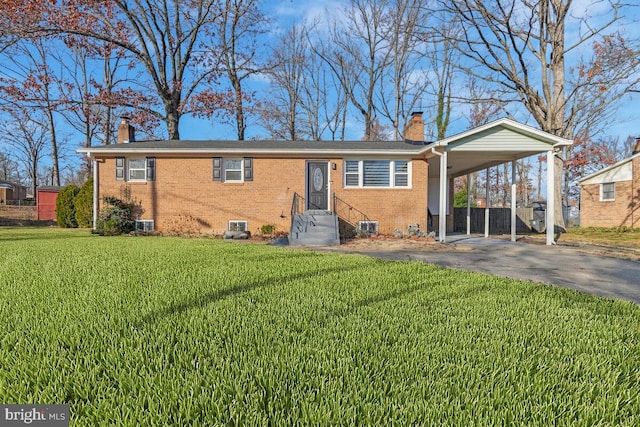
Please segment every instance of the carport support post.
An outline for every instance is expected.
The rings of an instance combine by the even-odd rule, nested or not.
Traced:
[[[489,177],[490,177],[489,173],[490,169],[488,168],[486,169],[485,202],[485,230],[484,237],[487,238],[489,237],[489,189],[490,181]]]
[[[470,226],[471,206],[470,208],[471,203],[471,199],[470,178],[471,174],[467,174],[466,176],[467,182],[466,187],[467,185],[467,206],[466,227],[466,234],[470,236]]]
[[[442,153],[440,159],[440,176],[439,221],[439,240],[442,244],[446,242],[446,233],[447,191],[447,153],[446,148]]]
[[[554,169],[554,154],[552,149],[547,152],[547,178],[546,182],[547,196],[547,202],[546,209],[547,207],[545,222],[546,220],[546,245],[554,245],[555,218],[554,211],[555,193],[554,195],[555,187],[554,182],[555,178]]]
[[[514,242],[516,241],[517,216],[516,215],[516,200],[517,196],[516,191],[516,159],[511,162],[512,169],[511,184],[511,241]]]

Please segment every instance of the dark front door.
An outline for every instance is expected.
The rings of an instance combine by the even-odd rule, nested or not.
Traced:
[[[307,209],[329,210],[328,179],[328,162],[308,162],[307,177],[308,199]]]

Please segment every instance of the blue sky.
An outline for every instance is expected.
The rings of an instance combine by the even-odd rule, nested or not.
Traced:
[[[265,43],[270,44],[280,35],[289,29],[292,24],[301,22],[305,19],[310,22],[315,19],[325,23],[328,15],[337,17],[347,1],[325,0],[295,0],[273,1],[265,0],[265,10],[273,19],[268,33],[265,37]],[[199,140],[210,139],[236,139],[235,128],[214,119],[198,119],[185,115],[181,120],[180,133],[182,138]],[[621,105],[615,118],[608,128],[608,135],[619,137],[622,141],[629,135],[640,136],[640,124],[637,119],[637,112],[640,108],[640,94],[628,95]],[[593,23],[598,24],[607,16],[607,2],[598,0],[573,0],[573,12],[576,19],[589,15]],[[65,150],[67,157],[63,160],[73,166],[79,165],[82,157],[74,152],[83,137],[73,134],[69,128],[63,135],[67,142]],[[468,106],[457,104],[454,108],[449,135],[468,130],[466,117]],[[631,37],[640,38],[640,6],[628,8],[628,25],[620,30]],[[347,139],[360,139],[364,126],[357,114],[353,113],[348,119]],[[268,80],[263,76],[250,80],[250,89],[263,93],[268,90]],[[248,123],[247,138],[268,136],[254,120]],[[519,121],[536,126],[522,107],[515,117]],[[578,38],[578,28],[574,25],[574,31],[567,34],[567,44]],[[48,158],[43,163],[47,166]],[[580,52],[573,57],[578,57]],[[427,120],[430,118],[425,114]]]
[[[309,23],[315,19],[322,22],[326,21],[327,13],[336,17],[347,2],[332,0],[289,0],[267,2],[265,11],[274,16],[267,44],[289,28],[292,24],[301,22],[306,19]],[[232,126],[221,124],[213,120],[201,120],[188,117],[183,117],[181,127],[181,137],[185,139],[235,139],[235,131]],[[620,107],[615,119],[608,128],[608,135],[625,139],[628,135],[640,136],[640,124],[637,119],[637,111],[640,107],[640,97],[630,93]],[[595,25],[601,24],[608,14],[608,2],[599,0],[574,0],[572,8],[573,18],[568,19],[571,30],[567,34],[567,45],[574,42],[579,35],[579,31],[586,31],[585,27],[580,28],[574,24],[579,19],[587,18]],[[618,27],[625,35],[640,38],[640,6],[627,8],[627,22],[637,24]],[[455,105],[449,134],[461,132],[469,128],[465,116],[469,109],[463,105]],[[348,139],[359,139],[364,128],[357,115],[351,115],[348,126]],[[250,82],[251,89],[261,92],[268,90],[268,81],[260,76]],[[266,136],[257,124],[250,121],[247,133],[248,138]],[[536,126],[523,108],[515,118],[520,121]],[[582,51],[576,50],[573,54],[573,58],[588,54],[588,45],[583,45]],[[568,67],[573,66],[569,62]]]

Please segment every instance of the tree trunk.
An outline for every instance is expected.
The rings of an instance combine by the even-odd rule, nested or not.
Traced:
[[[242,90],[240,81],[236,78],[232,78],[232,82],[234,87],[235,93],[235,114],[236,118],[237,132],[238,140],[241,141],[245,140],[245,132],[246,128],[242,96]]]
[[[57,186],[61,185],[59,169],[59,165],[58,144],[55,125],[53,114],[53,110],[49,107],[46,112],[47,116],[49,129],[51,138],[51,149],[52,169],[52,173],[53,185]]]
[[[165,121],[167,127],[168,137],[169,140],[180,140],[179,127],[179,121],[181,115],[179,111],[179,101],[175,103],[175,99],[179,100],[181,95],[179,93],[176,97],[172,97],[172,99],[166,100],[165,103],[166,116]]]

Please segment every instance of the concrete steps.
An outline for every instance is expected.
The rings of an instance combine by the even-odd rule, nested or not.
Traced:
[[[338,217],[327,211],[310,210],[302,214],[294,216],[289,236],[289,245],[312,246],[331,246],[340,244],[338,225]]]

